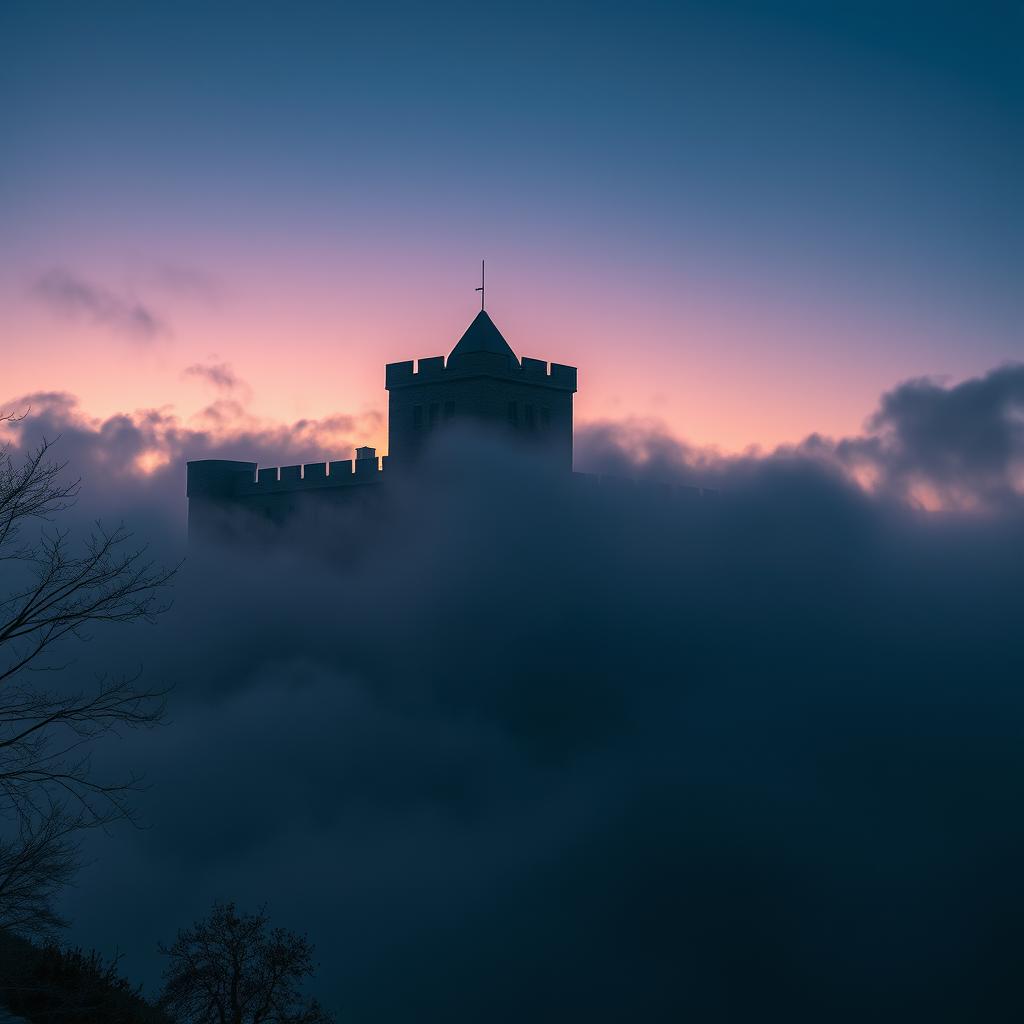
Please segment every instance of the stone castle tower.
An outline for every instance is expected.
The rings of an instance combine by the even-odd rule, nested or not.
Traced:
[[[573,396],[577,389],[577,368],[527,357],[518,358],[486,312],[481,310],[448,356],[436,356],[386,365],[386,388],[389,393],[389,455],[379,460],[373,448],[357,448],[355,459],[258,469],[256,463],[224,460],[200,460],[187,463],[190,538],[221,537],[238,533],[238,513],[280,524],[296,513],[314,511],[319,504],[372,500],[375,487],[382,479],[414,463],[431,436],[448,426],[474,424],[507,434],[569,475],[572,471],[573,443]]]
[[[508,432],[527,443],[568,472],[572,470],[573,420],[573,395],[577,389],[577,368],[530,358],[519,360],[487,313],[482,309],[447,357],[432,357],[386,365],[386,387],[389,393],[389,464],[402,465],[414,460],[431,434],[455,421],[472,421]]]

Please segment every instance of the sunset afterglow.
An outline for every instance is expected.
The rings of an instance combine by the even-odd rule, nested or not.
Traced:
[[[890,51],[869,54],[848,37],[786,20],[752,52],[755,28],[709,9],[679,21],[657,7],[622,35],[617,14],[565,38],[560,14],[539,34],[510,10],[484,44],[454,10],[439,22],[410,10],[400,24],[364,10],[356,24],[322,14],[289,26],[279,50],[280,20],[204,19],[204,36],[192,35],[186,15],[127,6],[113,29],[77,7],[63,8],[68,51],[45,18],[25,7],[6,36],[5,71],[21,101],[5,127],[19,142],[3,171],[0,283],[6,400],[44,389],[71,392],[92,416],[170,408],[185,422],[217,399],[232,398],[241,414],[281,423],[384,411],[383,364],[448,351],[472,318],[479,258],[489,259],[489,310],[517,352],[579,365],[578,422],[636,417],[659,420],[680,438],[730,451],[858,431],[883,390],[910,376],[930,375],[956,382],[1019,355],[1020,293],[1007,265],[1017,213],[1000,201],[1015,184],[1010,112],[962,54],[951,64],[960,39],[921,39],[897,29]],[[229,391],[182,372],[195,363],[227,363],[240,384]],[[193,72],[211,47],[224,47],[239,64]],[[386,450],[383,418],[363,439]],[[366,48],[384,32],[392,41],[384,58]],[[144,31],[152,47],[126,44]]]
[[[430,0],[0,0],[0,1024],[994,1024],[1024,1021],[1021,945],[1024,893],[1024,10],[1023,0]]]

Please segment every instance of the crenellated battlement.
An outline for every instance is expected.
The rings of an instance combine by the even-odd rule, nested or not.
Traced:
[[[259,468],[253,463],[218,460],[201,460],[188,462],[188,497],[232,498],[263,494],[271,494],[378,483],[385,477],[388,458],[374,456],[359,459]],[[617,490],[624,493],[694,500],[717,497],[718,490],[711,488],[644,480],[608,474],[575,472],[571,475],[575,485],[582,488],[600,488],[605,491]]]
[[[573,397],[577,389],[577,368],[530,357],[520,359],[482,308],[450,354],[386,364],[385,378],[388,400],[389,452],[396,466],[410,464],[419,458],[429,435],[460,422],[506,432],[539,456],[571,472]]]
[[[187,497],[192,498],[224,499],[342,487],[377,483],[383,475],[388,460],[386,456],[379,458],[374,454],[355,459],[258,468],[256,463],[221,460],[200,460],[187,462]],[[360,450],[373,453],[373,448]]]
[[[386,388],[390,390],[421,384],[427,384],[464,379],[480,376],[491,376],[573,392],[577,391],[577,367],[526,357],[520,360],[498,353],[484,351],[480,352],[467,352],[447,357],[437,356],[386,364]]]
[[[263,520],[280,525],[300,509],[314,510],[322,502],[362,500],[372,494],[380,493],[376,485],[384,478],[388,457],[378,459],[374,448],[358,448],[354,459],[258,468],[256,463],[224,460],[200,460],[187,462],[187,494],[189,501],[189,536],[194,539],[231,538],[239,529],[235,513],[242,512],[253,522]]]
[[[388,457],[378,459],[373,449],[357,449],[362,458],[258,468],[256,463],[224,460],[200,460],[187,462],[187,488],[190,535],[209,534],[232,508],[266,517],[281,523],[297,509],[294,502],[304,495],[320,494],[327,498],[347,499],[344,495],[364,492],[364,486],[379,484],[385,477]],[[641,480],[611,474],[571,473],[572,486],[580,493],[618,500],[694,505],[703,504],[718,496],[714,489]]]
[[[378,459],[373,449],[357,449],[358,459],[257,468],[256,463],[221,460],[200,460],[187,463],[189,510],[189,533],[191,538],[230,538],[238,534],[237,512],[245,513],[250,523],[264,521],[281,525],[301,509],[314,516],[322,502],[363,502],[386,493],[374,486],[384,480],[388,458]],[[714,489],[649,481],[603,474],[576,473],[571,474],[572,488],[589,500],[638,502],[649,506],[702,507],[718,495]]]

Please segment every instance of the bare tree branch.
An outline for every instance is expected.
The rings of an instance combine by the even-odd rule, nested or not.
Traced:
[[[167,690],[138,686],[138,676],[117,680],[101,677],[91,689],[68,694],[37,687],[38,674],[68,671],[67,641],[88,640],[96,623],[152,621],[169,606],[162,597],[176,570],[156,567],[123,524],[109,532],[99,523],[76,552],[69,530],[48,527],[54,516],[68,509],[78,494],[79,482],[63,483],[66,464],[50,461],[51,442],[44,441],[17,463],[8,444],[0,446],[0,797],[0,925],[29,934],[47,934],[64,923],[52,908],[56,897],[78,866],[78,837],[85,828],[103,828],[120,819],[138,823],[130,797],[141,788],[138,776],[106,781],[93,775],[91,754],[96,741],[127,728],[149,728],[162,721]],[[26,542],[21,535],[30,520],[41,521],[37,538]],[[16,422],[21,418],[0,413],[0,422]]]
[[[330,1024],[331,1019],[316,1001],[302,998],[300,984],[314,973],[313,948],[307,939],[283,928],[271,928],[264,908],[253,914],[238,912],[233,903],[216,903],[209,918],[179,932],[174,944],[159,949],[170,960],[164,973],[165,987],[159,1005],[181,1024]]]

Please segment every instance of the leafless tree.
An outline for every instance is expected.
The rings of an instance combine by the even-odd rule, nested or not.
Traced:
[[[111,532],[100,526],[77,547],[69,530],[54,526],[54,518],[74,504],[80,484],[66,479],[66,465],[51,459],[52,442],[45,441],[20,460],[8,444],[0,445],[0,925],[29,934],[45,934],[64,924],[53,908],[55,897],[77,869],[79,838],[83,829],[106,826],[119,819],[135,820],[130,798],[140,782],[136,776],[104,781],[93,774],[90,757],[95,741],[124,727],[147,727],[161,721],[166,691],[140,688],[135,678],[96,680],[90,690],[51,689],[38,684],[49,673],[68,673],[68,643],[90,638],[90,627],[106,622],[152,621],[165,607],[161,597],[175,570],[155,566],[122,525]],[[14,419],[0,414],[0,424]]]
[[[186,1024],[330,1024],[331,1019],[315,999],[303,999],[299,985],[314,973],[313,948],[305,938],[283,928],[271,928],[265,912],[239,913],[233,903],[217,903],[207,919],[179,932],[173,945],[159,949],[169,959],[160,1006],[174,1019]]]

